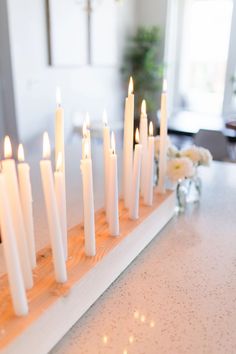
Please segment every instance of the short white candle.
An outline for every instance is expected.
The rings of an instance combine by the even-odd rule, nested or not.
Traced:
[[[60,222],[62,237],[65,260],[67,260],[68,256],[68,251],[67,232],[66,211],[66,204],[65,187],[62,169],[62,154],[59,152],[57,161],[56,166],[56,171],[54,172],[55,190],[58,209]]]
[[[34,233],[33,212],[32,205],[33,201],[30,177],[30,169],[29,164],[24,161],[24,151],[23,146],[21,143],[18,148],[18,160],[19,162],[17,167],[18,169],[19,188],[20,192],[20,196],[23,214],[26,232],[27,237],[29,254],[32,268],[36,267],[36,259],[35,240]]]
[[[146,170],[147,152],[147,148],[148,128],[148,124],[146,110],[146,102],[144,99],[142,102],[141,108],[140,127],[140,143],[142,146],[142,154],[141,173],[141,194],[143,197],[145,192],[146,176]]]
[[[115,137],[113,132],[112,131],[111,138],[111,147],[109,157],[109,197],[108,201],[109,219],[109,231],[110,235],[114,236],[118,236],[119,234],[119,203],[118,186],[117,165],[117,157],[115,149]]]
[[[2,171],[5,177],[7,192],[8,197],[11,211],[13,218],[13,222],[14,232],[16,236],[17,244],[20,260],[21,267],[25,286],[26,290],[32,288],[33,284],[32,270],[31,265],[26,232],[20,198],[19,188],[17,179],[16,166],[15,162],[12,158],[12,149],[10,139],[7,135],[4,141],[4,152],[5,158],[2,162]]]
[[[104,193],[105,209],[107,221],[108,221],[108,189],[109,169],[109,163],[110,143],[110,129],[108,125],[107,114],[105,110],[104,109],[103,116],[103,122],[104,126],[103,127],[103,148],[104,168]]]
[[[56,282],[63,283],[67,281],[67,274],[63,246],[61,229],[60,225],[58,209],[56,199],[55,189],[53,181],[53,176],[51,163],[50,158],[50,146],[48,134],[45,131],[43,138],[43,160],[40,161],[40,166],[42,182],[47,215],[51,245],[52,249],[53,260]]]
[[[134,157],[133,172],[132,181],[131,200],[129,212],[129,217],[132,219],[138,219],[139,215],[139,200],[140,180],[141,165],[142,159],[142,146],[139,142],[139,131],[140,130],[136,129],[135,138],[136,143],[135,146]]]
[[[165,193],[165,179],[166,175],[167,157],[167,82],[165,79],[163,82],[163,91],[161,97],[161,110],[160,131],[160,142],[159,163],[158,161],[159,167],[158,186],[157,188],[158,192],[162,194]]]
[[[13,225],[13,221],[8,200],[7,187],[5,181],[5,177],[1,172],[0,175],[0,218],[1,232],[3,247],[5,261],[6,265],[11,296],[13,304],[15,314],[18,316],[26,315],[28,312],[28,308],[27,299],[24,286],[24,282],[21,270],[20,261],[16,242],[16,238]]]
[[[150,122],[149,127],[148,147],[147,159],[147,163],[146,192],[144,196],[144,203],[150,207],[153,203],[153,182],[154,162],[154,145],[153,128],[153,124],[154,123]]]
[[[133,142],[134,120],[134,103],[133,84],[133,80],[131,76],[129,83],[128,92],[128,96],[125,102],[125,111],[124,130],[124,134],[123,157],[123,189],[124,203],[126,208],[129,208],[130,199],[131,195],[131,189],[133,165]]]
[[[91,159],[89,156],[89,143],[86,139],[85,143],[84,148],[85,157],[81,160],[81,168],[83,188],[83,203],[84,225],[85,249],[85,254],[88,256],[95,256],[96,254],[95,226],[94,213],[94,205],[93,186],[92,163]]]

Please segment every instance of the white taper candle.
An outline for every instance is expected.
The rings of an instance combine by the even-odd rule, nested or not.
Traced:
[[[56,165],[60,154],[61,156],[60,161],[61,159],[60,175],[62,172],[62,177],[59,178],[61,187],[60,188],[61,192],[63,189],[63,206],[61,212],[63,215],[63,220],[61,220],[62,234],[65,242],[67,235],[67,214],[66,191],[66,185],[65,162],[65,150],[64,123],[64,110],[61,105],[61,91],[59,87],[57,87],[56,94],[56,99],[57,105],[55,121],[55,163]],[[67,249],[64,242],[64,248],[66,258],[67,260]]]
[[[68,257],[68,250],[67,233],[66,212],[66,203],[65,186],[63,177],[62,166],[62,154],[59,152],[57,161],[56,166],[56,170],[54,173],[55,188],[56,198],[59,215],[61,229],[63,246],[65,258],[66,261]]]
[[[165,193],[165,179],[166,175],[167,157],[167,84],[166,80],[164,80],[163,85],[163,91],[161,97],[161,110],[160,131],[160,142],[159,163],[159,168],[158,185],[157,189],[159,193]]]
[[[15,161],[11,158],[12,154],[11,142],[8,136],[6,136],[4,142],[4,152],[5,158],[2,162],[2,171],[5,177],[8,198],[13,218],[13,223],[14,231],[16,236],[17,244],[24,281],[26,289],[32,288],[33,284],[32,270],[30,260],[27,238],[23,215],[17,178]]]
[[[61,105],[61,91],[59,87],[57,87],[56,90],[56,99],[57,105],[55,117],[55,163],[58,159],[58,154],[61,153],[62,155],[62,169],[64,176],[65,174],[65,152],[64,131],[64,110]]]
[[[154,123],[150,122],[149,127],[148,147],[147,160],[147,165],[146,184],[146,192],[144,196],[144,203],[147,205],[151,206],[153,203],[153,184],[154,160],[154,145],[153,128],[153,124]]]
[[[0,218],[1,234],[3,246],[4,256],[6,265],[11,296],[13,304],[15,314],[18,316],[22,316],[28,314],[28,306],[27,299],[24,286],[24,282],[21,270],[20,261],[16,242],[16,238],[13,225],[13,220],[8,199],[7,191],[7,187],[5,181],[5,177],[1,172],[0,174]]]
[[[142,102],[141,108],[140,127],[140,143],[142,146],[142,154],[141,173],[141,180],[140,184],[141,186],[140,191],[141,189],[141,194],[143,197],[145,192],[146,174],[146,170],[147,152],[147,148],[148,128],[148,124],[146,110],[146,102],[144,99]]]
[[[67,281],[67,274],[63,246],[61,228],[59,218],[59,214],[56,199],[51,162],[50,159],[50,145],[48,135],[47,133],[44,133],[43,140],[43,157],[44,159],[40,161],[40,166],[42,182],[47,215],[48,222],[49,228],[49,232],[52,250],[54,268],[56,281],[60,283],[63,283]]]
[[[130,201],[131,187],[132,176],[133,166],[133,141],[134,119],[134,103],[133,84],[133,80],[131,76],[129,83],[128,94],[125,103],[125,112],[124,131],[124,135],[123,158],[123,194],[125,206],[127,208],[129,208]]]
[[[139,215],[139,202],[140,182],[141,163],[142,159],[142,146],[139,142],[139,131],[140,130],[136,129],[135,138],[136,143],[135,145],[134,158],[133,169],[131,193],[131,199],[129,211],[129,217],[132,219],[138,219]]]
[[[118,236],[119,234],[119,203],[118,186],[117,165],[117,157],[115,149],[115,137],[113,132],[112,131],[111,140],[111,147],[109,157],[109,196],[108,200],[109,220],[109,231],[110,235],[114,236]]]
[[[108,125],[107,116],[106,112],[104,109],[103,118],[103,122],[104,126],[103,127],[103,146],[104,174],[104,197],[106,217],[106,218],[108,222],[108,189],[109,169],[109,163],[110,143],[110,129]]]
[[[87,141],[85,142],[84,151],[85,155],[81,162],[81,168],[83,188],[83,205],[84,225],[85,247],[85,252],[87,256],[95,256],[96,254],[95,226],[94,213],[94,206],[93,185],[92,164],[92,160],[89,157],[89,142]]]
[[[33,201],[30,177],[30,168],[28,163],[24,162],[24,151],[23,146],[24,145],[20,144],[18,150],[18,160],[19,162],[17,167],[18,171],[19,186],[21,202],[24,220],[27,238],[29,254],[32,268],[36,267],[36,259],[35,240],[34,234],[33,211],[32,205]]]

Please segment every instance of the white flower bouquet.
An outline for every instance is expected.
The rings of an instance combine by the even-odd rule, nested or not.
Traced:
[[[191,189],[195,188],[195,196],[192,201],[198,201],[201,193],[201,181],[198,175],[198,166],[209,166],[212,160],[212,156],[210,152],[206,149],[202,147],[198,147],[194,145],[188,148],[181,150],[179,150],[176,146],[172,145],[170,138],[168,136],[167,153],[167,177],[171,183],[177,186],[177,199],[180,207],[182,206],[183,210],[187,201],[187,198],[190,193]],[[158,166],[159,151],[160,139],[158,135],[155,139],[155,158]]]

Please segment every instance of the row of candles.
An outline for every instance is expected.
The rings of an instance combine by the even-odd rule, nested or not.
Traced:
[[[10,140],[8,136],[4,139],[4,152],[5,158],[2,162],[2,170],[0,174],[0,221],[3,245],[10,290],[15,314],[20,316],[29,313],[26,290],[33,288],[33,275],[32,271],[36,266],[36,258],[32,204],[32,196],[29,164],[24,161],[24,152],[23,147],[20,143],[18,150],[18,166],[12,156],[12,149]],[[43,158],[40,162],[40,169],[48,223],[55,277],[57,282],[62,283],[67,281],[66,261],[68,257],[66,203],[64,128],[64,111],[61,105],[60,91],[57,89],[57,107],[55,117],[55,153],[56,169],[53,175],[50,142],[46,131],[43,136]],[[123,193],[124,205],[128,209],[130,219],[139,219],[139,202],[141,194],[145,205],[151,206],[153,202],[154,139],[152,122],[148,123],[146,108],[146,103],[143,99],[141,109],[140,126],[135,133],[135,146],[133,150],[134,107],[133,81],[131,77],[129,84],[128,95],[125,101],[123,161]],[[116,237],[120,235],[119,214],[118,171],[115,138],[114,132],[110,132],[106,112],[103,117],[104,193],[105,212],[110,235]],[[81,170],[83,189],[83,212],[85,255],[90,256],[96,256],[96,243],[94,207],[93,177],[91,151],[91,139],[88,119],[85,120],[83,128]],[[163,90],[161,101],[161,115],[159,177],[158,192],[165,193],[165,182],[167,131],[166,108],[166,90]]]

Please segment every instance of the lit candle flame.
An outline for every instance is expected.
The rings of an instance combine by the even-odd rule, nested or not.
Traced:
[[[87,128],[86,121],[84,121],[83,124],[83,137],[86,137],[87,135]]]
[[[165,78],[163,81],[163,92],[167,92],[167,81]]]
[[[60,106],[61,104],[61,91],[59,86],[57,86],[56,89],[56,100],[57,106]]]
[[[111,134],[111,149],[113,154],[115,154],[116,147],[115,144],[116,146],[115,141],[115,136],[113,131]]]
[[[153,136],[153,123],[152,120],[149,124],[149,136]]]
[[[108,125],[108,121],[107,114],[106,110],[104,108],[103,115],[103,122],[106,127]]]
[[[87,140],[86,139],[84,146],[84,151],[85,159],[87,159],[89,155],[89,145]]]
[[[19,144],[18,151],[18,161],[20,162],[24,162],[25,158],[24,156],[24,152],[23,145],[21,144]]]
[[[139,143],[139,130],[140,129],[136,128],[135,135],[135,141],[138,145]]]
[[[49,137],[47,132],[44,132],[43,137],[43,158],[45,159],[49,159],[51,154],[51,150],[50,145]]]
[[[141,109],[141,113],[145,115],[146,115],[146,100],[144,99],[142,100]]]
[[[133,79],[131,75],[129,82],[128,91],[128,95],[131,95],[133,92],[134,88]]]
[[[86,123],[86,127],[89,128],[90,126],[90,116],[88,112],[86,112],[86,118],[85,119]]]
[[[11,142],[9,136],[5,136],[4,143],[4,156],[7,160],[7,158],[12,158],[12,147]]]
[[[62,152],[59,152],[58,154],[56,166],[56,171],[62,171]]]

